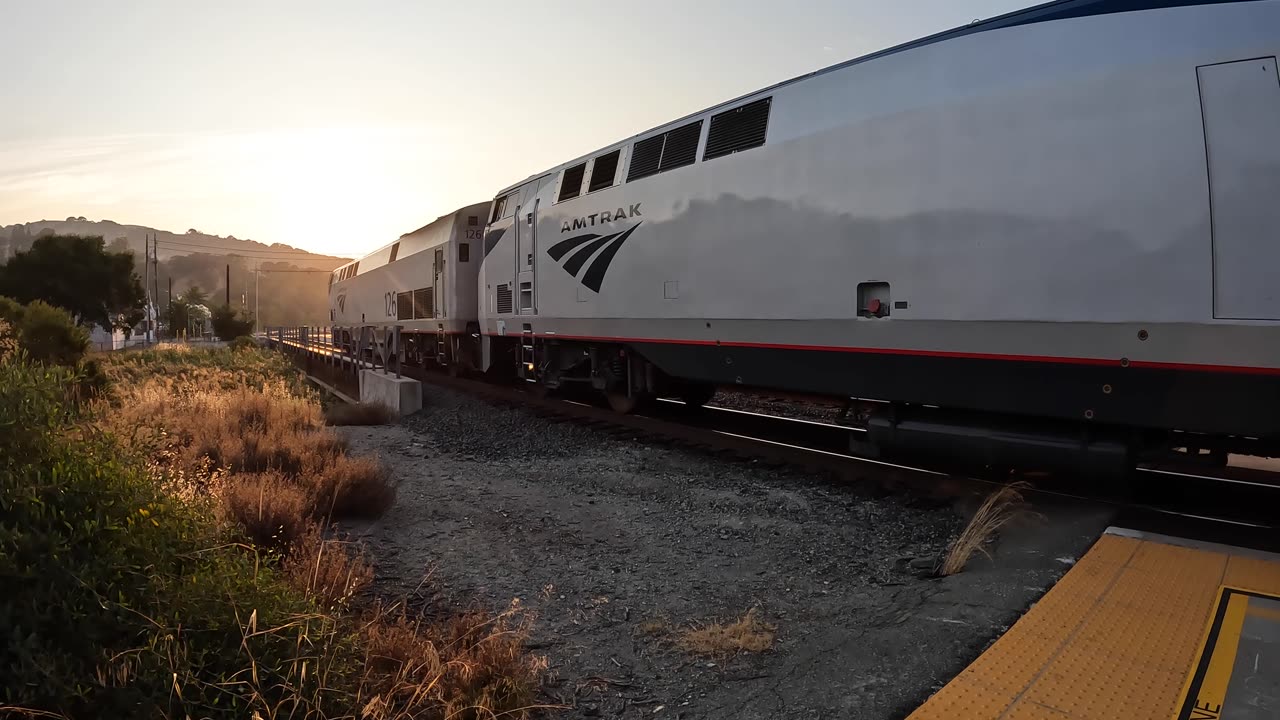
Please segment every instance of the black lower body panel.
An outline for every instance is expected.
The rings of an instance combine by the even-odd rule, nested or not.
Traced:
[[[1018,415],[1056,418],[1108,425],[1258,437],[1280,437],[1280,376],[1158,368],[1074,364],[1018,360],[671,343],[633,343],[633,347],[669,375],[724,385],[738,385]]]

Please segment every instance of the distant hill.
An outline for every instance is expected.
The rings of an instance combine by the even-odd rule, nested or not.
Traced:
[[[164,260],[174,257],[194,254],[239,255],[249,260],[259,259],[264,262],[287,262],[300,268],[332,270],[349,259],[312,253],[279,243],[267,244],[255,241],[207,234],[195,230],[179,233],[142,226],[120,224],[110,220],[92,221],[81,217],[62,220],[44,220],[9,226],[0,225],[0,263],[16,252],[25,250],[35,238],[42,234],[101,236],[109,246],[119,238],[123,238],[129,249],[139,256],[143,255],[145,238],[149,235],[159,236],[159,259]]]
[[[159,262],[148,289],[155,293],[161,308],[167,307],[172,298],[195,286],[208,293],[211,303],[229,302],[235,308],[257,313],[260,326],[320,325],[329,322],[328,293],[328,272],[348,261],[344,258],[316,254],[281,244],[271,244],[207,234],[192,230],[181,234],[142,226],[120,224],[109,220],[91,221],[81,217],[58,221],[41,221],[0,227],[0,265],[17,252],[28,250],[34,240],[43,234],[101,236],[111,250],[126,249],[134,253],[138,275],[148,275],[141,262],[147,235],[159,236]]]

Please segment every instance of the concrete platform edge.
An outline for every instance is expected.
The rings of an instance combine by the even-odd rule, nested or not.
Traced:
[[[1104,534],[1133,539],[1224,554],[1251,558],[1280,563],[1280,554],[1255,549],[1178,537],[1113,526],[1105,529]]]

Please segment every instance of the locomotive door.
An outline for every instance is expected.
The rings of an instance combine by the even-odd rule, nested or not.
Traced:
[[[434,294],[433,305],[434,310],[433,318],[448,317],[447,309],[445,305],[447,296],[445,289],[445,265],[444,248],[435,248],[433,262],[433,281],[432,285]]]
[[[1280,266],[1280,134],[1280,78],[1275,57],[1197,67],[1208,165],[1213,279],[1213,316],[1225,319],[1280,320],[1280,284],[1276,280],[1276,268]]]
[[[524,200],[515,217],[517,286],[517,314],[536,314],[535,294],[536,272],[536,232],[539,201],[536,197],[537,180],[521,188],[521,196]]]

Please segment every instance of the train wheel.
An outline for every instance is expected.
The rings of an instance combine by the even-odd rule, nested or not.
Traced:
[[[701,407],[711,400],[714,396],[716,392],[716,388],[713,384],[694,383],[683,386],[678,397],[689,407],[694,408]]]

